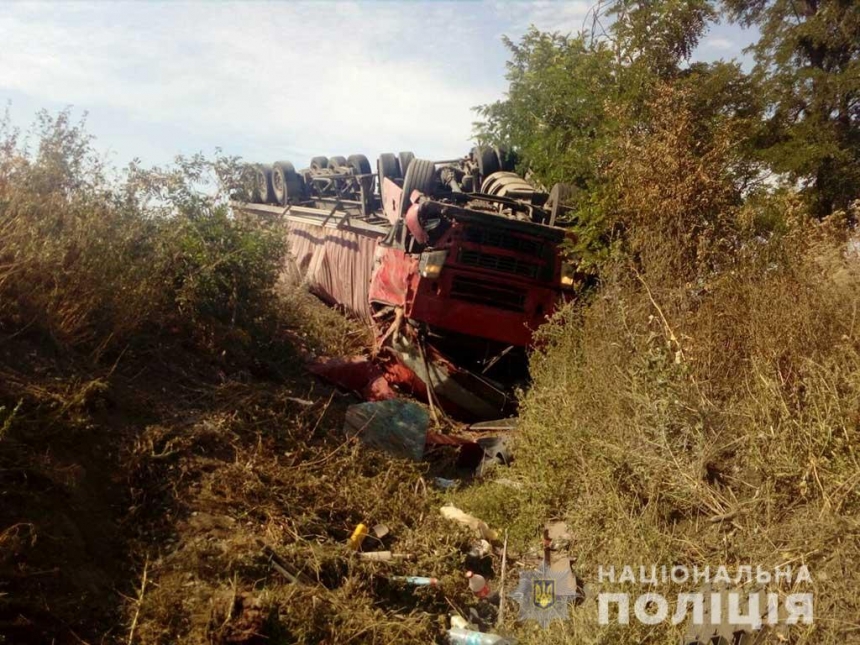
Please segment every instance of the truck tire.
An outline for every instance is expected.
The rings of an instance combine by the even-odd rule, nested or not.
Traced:
[[[515,153],[506,147],[502,146],[494,148],[499,164],[500,170],[508,172],[514,172],[517,164],[517,158]]]
[[[341,156],[333,156],[328,159],[328,167],[332,169],[343,166],[347,166],[347,161],[345,157]]]
[[[379,182],[382,186],[382,178],[388,178],[393,180],[402,178],[399,167],[398,157],[392,153],[381,153],[377,161],[377,172],[379,176]]]
[[[275,203],[275,198],[272,183],[272,166],[268,164],[255,164],[255,196],[257,199],[253,200],[258,203],[271,204]]]
[[[475,157],[482,180],[487,178],[490,175],[501,170],[498,157],[494,149],[486,146],[479,146],[475,148]]]
[[[499,180],[503,177],[509,177],[516,176],[511,173],[506,173],[501,171],[485,177],[484,177],[480,187],[480,192],[486,194],[495,195],[494,189]]]
[[[310,168],[313,170],[320,170],[326,168],[328,165],[328,159],[322,156],[312,157],[310,164]]]
[[[394,181],[401,179],[397,157],[392,153],[382,153],[377,160],[377,189],[380,200],[384,202],[383,188],[385,178]]]
[[[399,152],[398,158],[400,177],[405,178],[408,168],[411,163],[415,158],[415,156],[411,151]]]
[[[357,154],[355,155],[350,155],[347,160],[347,165],[353,168],[356,174],[365,175],[371,173],[371,166],[366,156],[361,154]]]
[[[535,192],[535,188],[527,181],[515,173],[509,172],[501,171],[491,175],[485,179],[480,192],[495,196],[504,197],[511,195],[509,193],[531,194]]]
[[[432,195],[436,186],[436,171],[434,162],[428,160],[414,159],[408,165],[408,169],[403,184],[403,189],[401,207],[401,216],[405,216],[407,210],[413,204],[410,198],[412,191],[417,190],[426,195]]]
[[[301,199],[303,191],[301,178],[296,172],[292,163],[285,161],[278,161],[273,164],[272,181],[275,199],[278,204],[284,206],[290,203]]]
[[[558,220],[567,212],[566,206],[575,198],[578,191],[576,187],[570,184],[562,183],[555,183],[551,190],[545,207],[550,210],[550,216],[549,225],[555,225]]]

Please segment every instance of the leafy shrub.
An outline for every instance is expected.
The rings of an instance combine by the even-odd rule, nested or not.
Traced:
[[[95,153],[83,123],[72,124],[67,111],[54,118],[43,112],[30,136],[25,138],[5,120],[0,135],[0,324],[12,329],[28,328],[54,339],[58,346],[102,351],[128,342],[142,332],[185,327],[207,343],[218,330],[239,328],[249,331],[270,321],[274,306],[274,290],[286,244],[275,225],[232,218],[226,203],[226,188],[237,175],[237,160],[218,155],[212,162],[198,156],[177,159],[174,167],[144,169],[134,162],[120,179],[112,178]]]

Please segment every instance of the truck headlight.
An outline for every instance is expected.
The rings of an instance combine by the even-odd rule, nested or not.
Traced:
[[[562,288],[573,288],[575,279],[576,269],[576,264],[568,262],[563,262],[561,268],[561,274],[560,283]]]
[[[448,250],[439,250],[435,251],[427,251],[422,253],[419,260],[419,274],[425,278],[437,278],[440,274],[448,254]]]

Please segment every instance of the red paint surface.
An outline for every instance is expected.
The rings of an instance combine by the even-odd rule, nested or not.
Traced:
[[[368,295],[371,302],[381,303],[389,305],[405,307],[409,298],[410,286],[417,278],[418,256],[410,255],[399,249],[381,245],[377,247],[376,258]]]
[[[533,331],[552,313],[557,293],[555,289],[521,285],[526,294],[525,312],[508,311],[494,307],[449,297],[452,281],[457,274],[474,275],[474,273],[445,268],[436,280],[420,278],[417,282],[416,294],[411,299],[406,311],[408,317],[454,332],[488,339],[511,345],[526,346],[531,343]]]
[[[396,386],[400,391],[426,399],[426,386],[412,371],[401,363],[393,359],[373,361],[365,357],[351,357],[312,362],[307,366],[310,372],[338,386],[358,393],[366,401],[378,401],[396,398],[398,393],[391,386]]]

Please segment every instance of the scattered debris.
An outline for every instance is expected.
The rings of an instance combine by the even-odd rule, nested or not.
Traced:
[[[481,465],[481,471],[487,466],[497,464],[509,466],[513,459],[511,448],[511,440],[506,437],[485,437],[477,440],[477,444],[483,449],[483,457]]]
[[[446,435],[434,432],[428,432],[427,439],[427,448],[436,448],[449,446],[458,448],[459,452],[457,460],[457,467],[471,470],[477,469],[486,455],[480,445],[470,438],[456,435]]]
[[[390,530],[388,526],[384,524],[380,523],[373,526],[371,530],[372,534],[377,540],[381,540],[390,534]]]
[[[550,548],[554,551],[560,551],[569,548],[572,538],[566,523],[562,521],[548,522],[545,527],[547,536],[550,541]]]
[[[471,571],[467,571],[466,576],[468,580],[468,584],[471,591],[479,598],[486,598],[490,593],[490,587],[485,577],[479,574],[477,574]]]
[[[485,522],[466,513],[452,505],[445,505],[440,510],[441,514],[447,518],[469,527],[475,531],[483,538],[491,542],[498,542],[498,533],[490,528]]]
[[[310,407],[314,405],[314,402],[309,400],[290,396],[288,396],[284,399],[306,407]]]
[[[259,540],[258,543],[262,548],[263,554],[268,558],[270,565],[292,584],[299,584],[309,582],[299,573],[294,573],[290,571],[291,565],[278,555],[273,548]]]
[[[411,586],[429,586],[436,587],[440,585],[438,579],[432,577],[414,576],[392,576],[390,580],[401,582]]]
[[[452,626],[448,631],[449,642],[453,645],[507,645],[511,643],[503,637],[495,634],[479,632],[461,627],[456,627]]]
[[[358,555],[361,560],[377,562],[406,561],[411,561],[415,560],[415,556],[412,554],[400,553],[393,553],[390,551],[379,551],[375,552],[367,552],[359,553]]]
[[[478,431],[500,431],[513,430],[517,429],[519,420],[517,417],[508,418],[474,423],[468,426],[469,430]]]
[[[361,398],[367,401],[381,401],[395,399],[398,395],[391,386],[396,386],[406,392],[414,392],[419,395],[423,394],[424,386],[411,371],[395,361],[372,360],[367,357],[338,358],[311,362],[307,367],[310,372],[340,387],[356,393]]]
[[[364,443],[394,455],[419,461],[423,459],[429,422],[428,414],[423,407],[413,402],[397,399],[364,403],[350,406],[347,410],[343,429],[350,435],[357,434]]]
[[[500,598],[504,599],[504,591],[507,557],[508,533],[506,528],[504,535],[504,540],[503,544],[500,583],[499,592]],[[503,624],[504,616],[504,602],[502,599],[499,604],[499,609],[497,621],[497,626],[501,626]]]
[[[439,477],[434,477],[434,484],[439,488],[443,490],[447,490],[456,487],[458,483],[456,480]]]
[[[471,557],[481,558],[486,556],[490,554],[492,550],[491,544],[486,539],[482,539],[471,548],[468,555]]]
[[[368,528],[365,524],[361,523],[356,526],[356,527],[348,540],[348,547],[352,550],[356,551],[359,550],[364,539],[368,533]]]

